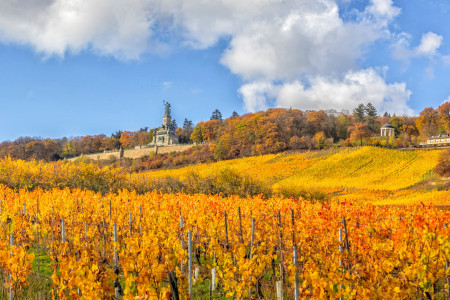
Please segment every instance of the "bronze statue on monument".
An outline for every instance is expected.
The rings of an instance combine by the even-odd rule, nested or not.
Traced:
[[[154,135],[152,144],[161,146],[177,144],[178,142],[178,136],[177,136],[175,131],[171,127],[172,123],[171,114],[171,105],[167,101],[163,100],[163,103],[165,107],[165,112],[163,118],[162,126],[156,130],[155,135]]]

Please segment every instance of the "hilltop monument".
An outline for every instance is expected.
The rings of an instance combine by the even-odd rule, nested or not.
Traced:
[[[171,110],[171,106],[169,102],[163,101],[163,102],[165,106],[165,112],[163,118],[163,122],[161,127],[157,129],[152,141],[151,145],[170,145],[177,144],[178,142],[178,138],[175,132],[175,128],[172,128]]]

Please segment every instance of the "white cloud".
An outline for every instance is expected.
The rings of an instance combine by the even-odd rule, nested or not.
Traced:
[[[245,84],[240,90],[248,110],[257,110],[266,108],[266,99],[272,99],[277,107],[292,107],[305,110],[309,109],[313,110],[318,109],[345,109],[355,107],[360,103],[371,103],[381,112],[387,111],[398,114],[412,114],[413,112],[407,105],[411,92],[406,89],[405,83],[399,83],[387,84],[381,76],[373,69],[368,69],[357,71],[350,71],[344,75],[342,79],[337,79],[321,76],[314,77],[306,84],[298,80],[286,82],[280,84],[263,82]]]
[[[276,97],[278,88],[270,82],[266,81],[256,81],[249,83],[245,84],[239,89],[239,93],[243,96],[245,108],[250,111],[266,110],[269,106],[267,102],[268,99],[272,99]]]
[[[420,45],[415,49],[415,53],[418,55],[431,56],[436,55],[437,49],[440,47],[443,37],[432,32],[428,32],[422,36]]]
[[[54,55],[62,56],[67,52],[78,52],[89,47],[101,54],[112,55],[119,58],[128,59],[136,59],[148,46],[147,39],[152,36],[151,27],[156,20],[148,13],[149,7],[147,1],[135,0],[119,0],[115,1],[99,0],[92,1],[72,0],[44,0],[21,2],[0,0],[0,38],[4,41],[30,45],[37,51],[49,56]]]
[[[433,32],[429,32],[422,35],[420,44],[416,48],[411,48],[409,41],[411,38],[411,36],[406,34],[402,34],[396,37],[397,39],[396,43],[393,46],[393,56],[399,59],[408,60],[412,58],[422,57],[426,57],[441,56],[444,62],[446,59],[446,57],[439,54],[438,49],[440,48],[443,38],[443,37]]]
[[[449,102],[450,102],[450,94],[447,98],[442,101],[441,105],[446,103]]]
[[[407,111],[407,91],[403,84],[388,84],[371,69],[361,71],[357,63],[376,40],[392,37],[387,25],[401,12],[399,8],[394,6],[391,0],[371,0],[368,6],[352,21],[345,22],[340,16],[338,6],[334,0],[218,0],[214,1],[194,0],[187,1],[179,0],[35,0],[28,3],[5,0],[0,0],[0,41],[28,45],[45,56],[63,56],[67,53],[76,53],[87,50],[121,59],[137,59],[145,52],[166,52],[171,47],[190,47],[196,49],[203,49],[213,46],[220,39],[227,38],[230,42],[220,61],[244,82],[239,91],[243,98],[246,109],[252,111],[272,106],[271,99],[278,105],[293,104],[288,106],[309,105],[319,108],[318,104],[330,106],[351,108],[357,95],[377,99],[379,107],[386,105],[400,105],[394,109]],[[429,56],[439,48],[437,36],[428,35],[417,51]],[[364,83],[372,79],[385,93],[370,88]],[[296,95],[298,92],[316,103],[302,102]],[[319,92],[320,88],[329,89],[335,96],[330,97],[324,92]],[[308,82],[311,87],[304,87],[300,82]],[[369,77],[366,81],[356,76]]]
[[[393,6],[393,1],[391,0],[372,0],[372,4],[367,7],[366,11],[371,15],[378,19],[378,20],[382,26],[386,26],[387,25],[389,21],[393,20],[400,12],[400,8]]]

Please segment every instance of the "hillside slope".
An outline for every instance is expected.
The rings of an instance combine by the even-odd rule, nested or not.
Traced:
[[[194,166],[179,169],[154,171],[146,173],[151,177],[164,177],[168,176],[182,178],[191,172],[198,173],[201,177],[216,173],[225,168],[235,170],[242,174],[247,175],[271,185],[276,188],[285,186],[303,188],[346,188],[380,190],[396,190],[410,187],[426,179],[432,169],[436,166],[441,150],[422,150],[406,151],[392,150],[373,147],[358,148],[337,150],[328,150],[316,152],[309,152],[298,154],[277,154],[252,157]]]

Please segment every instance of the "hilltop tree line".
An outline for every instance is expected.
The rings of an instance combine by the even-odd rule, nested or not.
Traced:
[[[370,103],[357,105],[351,112],[344,110],[340,112],[333,110],[302,111],[297,109],[276,108],[240,116],[235,111],[230,118],[223,119],[221,112],[217,108],[212,114],[209,120],[194,125],[192,121],[185,119],[182,126],[178,127],[175,120],[171,123],[181,143],[208,143],[207,150],[191,151],[191,153],[201,153],[201,160],[217,160],[279,152],[287,150],[310,149],[319,149],[333,145],[349,146],[367,144],[395,147],[406,147],[424,141],[429,136],[441,133],[450,133],[450,103],[446,102],[437,108],[425,108],[417,117],[397,116],[386,113],[379,115],[375,107]],[[13,141],[0,142],[0,157],[10,156],[17,159],[32,159],[52,161],[84,154],[134,147],[138,145],[146,145],[152,141],[155,130],[147,127],[134,131],[118,131],[108,136],[101,134],[71,138],[49,139],[21,137]],[[394,126],[396,137],[388,139],[379,139],[380,127],[387,122]],[[189,159],[184,153],[184,161],[195,162],[196,158]],[[161,166],[166,164],[146,162],[150,165]]]

